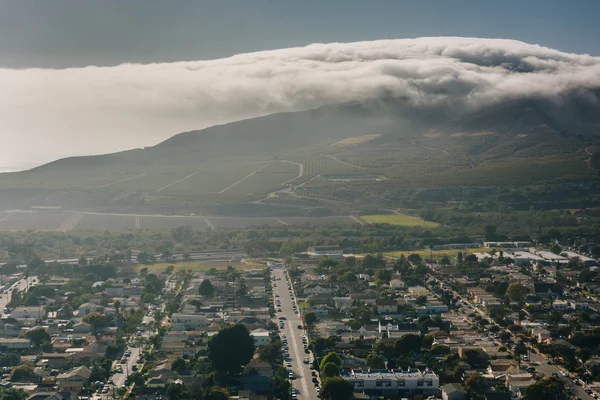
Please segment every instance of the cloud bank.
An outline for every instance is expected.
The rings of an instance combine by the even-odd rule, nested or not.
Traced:
[[[509,40],[445,37],[346,43],[315,44],[304,47],[250,53],[217,60],[140,65],[126,64],[113,67],[94,67],[62,69],[0,69],[0,134],[3,144],[0,148],[0,169],[28,167],[69,155],[96,154],[152,145],[176,133],[275,112],[301,110],[324,105],[393,95],[406,98],[417,106],[434,106],[444,103],[458,104],[462,107],[475,107],[509,98],[540,96],[559,98],[564,92],[581,88],[600,87],[600,58],[587,55],[571,54],[540,46]]]

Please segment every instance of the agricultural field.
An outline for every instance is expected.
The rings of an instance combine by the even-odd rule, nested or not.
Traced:
[[[318,217],[241,217],[182,215],[145,215],[77,212],[64,211],[60,212],[24,212],[0,213],[0,231],[21,231],[25,230],[56,231],[112,231],[119,232],[137,229],[148,229],[152,230],[171,229],[181,226],[189,226],[195,229],[203,230],[216,229],[232,229],[266,225],[277,227],[288,225],[300,225],[308,223],[315,225],[327,224],[331,223],[345,225],[357,224],[357,221],[348,216]]]
[[[383,254],[386,258],[396,259],[403,255],[407,257],[411,254],[417,254],[424,258],[428,258],[432,256],[434,260],[440,259],[444,256],[452,257],[456,257],[460,251],[463,253],[463,257],[469,254],[484,252],[488,252],[492,250],[491,248],[482,247],[480,248],[450,249],[444,250],[431,250],[433,251],[426,250],[404,251],[388,252]]]
[[[181,226],[189,226],[195,229],[208,230],[210,227],[206,220],[202,217],[198,217],[188,216],[176,217],[140,216],[139,219],[139,225],[138,229],[172,229]]]
[[[68,230],[89,230],[112,231],[123,231],[130,230],[135,228],[135,218],[132,216],[109,214],[83,214],[80,220]]]
[[[413,227],[417,226],[430,228],[439,226],[439,224],[430,221],[426,221],[418,217],[408,215],[404,214],[384,214],[380,215],[367,215],[359,217],[366,222],[370,224],[379,223],[385,223],[393,225]]]
[[[61,213],[46,213],[42,214],[34,213],[12,213],[8,214],[0,214],[0,230],[7,231],[12,231],[33,229],[44,230],[57,230],[69,216],[69,214]]]
[[[274,218],[268,217],[211,217],[207,217],[216,229],[225,228],[223,229],[236,228],[241,228],[250,226],[267,225],[274,227],[282,225]]]
[[[146,267],[150,273],[160,273],[165,270],[169,266],[174,266],[176,271],[181,269],[190,270],[197,272],[205,272],[213,268],[217,270],[222,270],[226,269],[226,265],[225,261],[213,261],[193,260],[195,261],[170,263],[159,263],[150,265],[138,264],[137,269],[138,271]],[[231,261],[228,264],[235,268],[240,270],[259,269],[265,268],[263,264],[258,263],[251,261],[247,262]]]
[[[328,217],[283,217],[279,219],[290,225],[300,225],[308,223],[315,225],[333,224],[346,225],[351,225],[359,223],[359,222],[348,216],[332,216]]]

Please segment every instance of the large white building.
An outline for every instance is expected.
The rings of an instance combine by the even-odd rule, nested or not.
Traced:
[[[195,314],[173,313],[171,317],[172,328],[175,330],[184,331],[193,330],[204,327],[208,325],[207,316],[204,314]]]
[[[401,370],[370,370],[366,371],[362,370],[353,370],[350,374],[342,376],[354,384],[354,392],[361,392],[370,396],[392,396],[421,394],[426,395],[438,393],[439,387],[439,377],[433,372],[428,370],[422,371],[415,369],[405,371]]]

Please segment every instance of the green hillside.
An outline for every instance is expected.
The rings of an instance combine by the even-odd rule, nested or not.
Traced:
[[[558,106],[544,101],[527,99],[502,103],[472,112],[443,108],[417,108],[398,99],[324,107],[308,111],[276,114],[179,134],[153,147],[99,156],[66,158],[28,171],[0,175],[0,207],[26,208],[35,205],[55,205],[77,209],[118,209],[179,212],[216,210],[215,206],[224,205],[217,212],[234,212],[243,215],[244,205],[251,204],[277,208],[278,212],[294,214],[309,214],[321,209],[349,212],[366,207],[394,208],[399,189],[462,186],[500,186],[565,183],[597,180],[596,163],[588,163],[591,148],[595,153],[600,130],[600,116],[576,101]]]

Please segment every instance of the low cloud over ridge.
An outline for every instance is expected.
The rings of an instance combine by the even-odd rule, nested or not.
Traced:
[[[450,37],[346,43],[316,44],[304,47],[242,54],[218,60],[168,63],[143,65],[125,64],[113,67],[92,67],[55,70],[48,69],[0,70],[0,118],[4,145],[0,147],[0,168],[31,166],[69,155],[103,153],[154,144],[178,132],[202,128],[210,125],[282,111],[293,111],[349,101],[389,96],[400,96],[419,106],[434,106],[450,102],[468,107],[474,107],[509,98],[528,96],[560,97],[563,93],[581,88],[600,87],[600,57],[572,54],[512,40],[461,38]]]

